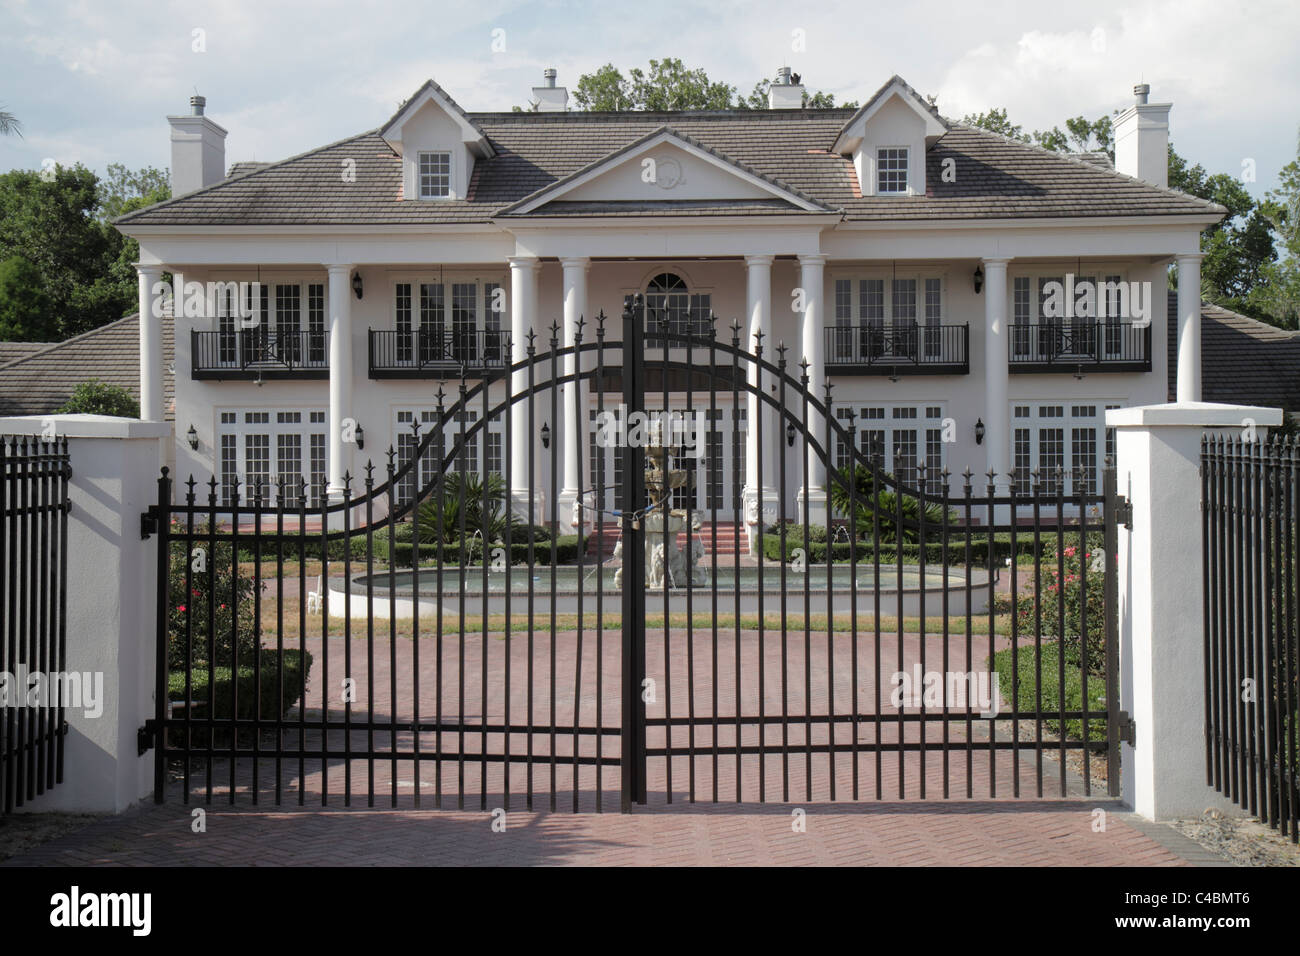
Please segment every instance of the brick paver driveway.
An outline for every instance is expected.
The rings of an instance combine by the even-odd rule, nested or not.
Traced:
[[[478,761],[434,763],[435,734],[421,734],[420,805],[416,807],[414,762],[369,761],[313,758],[321,732],[307,729],[302,774],[295,756],[281,766],[282,807],[274,806],[275,762],[259,761],[257,806],[250,802],[251,759],[238,762],[236,807],[228,804],[229,764],[219,759],[213,764],[214,803],[202,803],[205,776],[197,771],[189,783],[195,804],[182,803],[182,781],[174,774],[167,803],[98,822],[9,861],[8,865],[89,864],[275,865],[786,864],[917,865],[1180,865],[1197,855],[1170,830],[1141,824],[1096,790],[1087,797],[1073,775],[1062,794],[1055,760],[1044,760],[1044,799],[1038,798],[1036,761],[1027,753],[1016,765],[1004,750],[991,767],[986,752],[972,760],[973,799],[967,798],[965,754],[954,754],[948,772],[952,799],[943,799],[943,759],[938,752],[859,756],[860,802],[852,802],[852,754],[839,754],[832,774],[827,754],[814,755],[810,800],[806,757],[767,757],[761,803],[755,755],[746,755],[739,803],[708,803],[716,779],[721,800],[737,800],[735,756],[704,756],[675,758],[671,782],[663,758],[649,762],[649,806],[618,814],[618,767],[604,768],[602,812],[573,813],[572,737],[557,739],[556,812],[550,812],[550,764],[533,767],[530,811],[526,767],[512,766],[507,811],[502,763],[490,763],[483,779]],[[320,639],[308,641],[316,658],[307,701],[309,718],[329,705],[332,720],[342,718],[341,708],[322,697],[346,673],[358,679],[353,718],[363,720],[372,699],[377,720],[411,717],[417,677],[422,720],[440,711],[466,723],[503,720],[506,698],[498,681],[480,696],[481,634],[443,640],[440,697],[437,643],[424,638],[418,668],[409,639],[392,648],[377,639],[372,673],[364,640],[330,639],[329,683],[324,679]],[[618,725],[618,634],[606,631],[601,641],[601,694],[596,695],[596,642],[589,633],[579,658],[572,634],[557,634],[555,720],[572,723],[574,667],[582,660],[583,688],[577,699],[582,723],[593,724],[597,698],[606,726]],[[815,636],[810,701],[816,713],[833,693],[837,713],[846,713],[854,695],[840,663],[851,658],[848,634],[836,636],[834,680],[820,651],[825,634]],[[674,634],[670,674],[664,674],[662,631],[648,634],[650,674],[659,679],[661,705],[676,716],[687,712],[686,651]],[[550,637],[538,632],[533,643],[534,711],[540,724],[550,721]],[[873,653],[861,653],[859,695],[864,712],[874,710],[875,693],[898,663],[893,638],[877,672]],[[779,655],[767,660],[764,700],[771,715],[788,695],[792,713],[803,713],[805,688],[801,678],[782,689]],[[526,720],[527,641],[511,642],[511,724]],[[718,646],[718,715],[735,714],[734,633]],[[713,707],[712,647],[705,640],[694,647],[697,716]],[[579,773],[577,804],[594,812],[596,768],[587,764]],[[983,661],[956,644],[949,648],[950,666],[979,668]],[[804,675],[802,633],[789,641],[790,673]],[[859,743],[891,740],[895,727],[864,725]],[[504,666],[506,643],[493,634],[486,645],[493,666]],[[741,651],[750,666],[757,662],[757,634],[744,632]],[[752,680],[741,687],[743,713],[752,713],[758,696]],[[902,665],[920,660],[920,638],[906,637]],[[927,666],[943,661],[943,638],[928,639]],[[192,808],[205,807],[206,833],[192,832]],[[463,752],[476,755],[481,737],[467,732]],[[330,750],[339,753],[345,744],[343,731],[330,732]],[[535,753],[550,753],[547,735],[532,735]],[[852,728],[842,725],[836,744],[851,749]],[[444,734],[444,753],[461,746],[456,734]],[[806,731],[797,721],[785,729],[795,743]],[[618,736],[606,738],[605,755],[618,755]],[[675,728],[674,744],[689,746],[686,728]],[[650,746],[663,746],[663,731],[652,728]],[[342,793],[351,778],[352,807],[343,806]],[[996,774],[998,799],[989,799],[990,773]],[[517,734],[511,749],[522,752],[528,735]],[[398,748],[409,752],[413,740],[398,733]],[[439,778],[444,809],[432,809]],[[780,644],[768,637],[765,655],[777,655]],[[377,802],[366,807],[372,771]],[[461,699],[459,665],[463,659],[467,678]],[[779,741],[782,727],[771,726],[767,742]],[[354,747],[365,746],[365,732],[353,731]],[[579,752],[594,754],[594,742],[587,736]],[[696,730],[698,744],[708,741],[708,728]],[[1020,799],[1013,799],[1012,780],[1020,782]],[[699,802],[690,803],[692,776]],[[285,746],[297,747],[296,729]],[[377,747],[390,735],[376,732]]]

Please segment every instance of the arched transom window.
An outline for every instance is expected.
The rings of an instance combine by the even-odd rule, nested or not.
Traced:
[[[711,295],[707,293],[691,293],[682,278],[676,274],[664,272],[654,276],[649,282],[646,289],[647,323],[647,345],[655,344],[650,340],[660,329],[660,319],[666,317],[669,331],[676,334],[708,335],[710,327]]]

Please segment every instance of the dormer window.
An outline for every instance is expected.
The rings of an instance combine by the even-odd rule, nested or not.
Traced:
[[[419,153],[418,179],[419,183],[419,198],[424,199],[448,198],[450,194],[451,172],[451,152],[430,151]]]
[[[886,147],[877,149],[877,195],[894,194],[906,194],[908,190],[908,175],[909,149],[905,147]]]

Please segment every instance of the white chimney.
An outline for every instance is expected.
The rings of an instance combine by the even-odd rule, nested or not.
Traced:
[[[197,95],[190,98],[191,111],[189,115],[166,117],[171,126],[171,185],[173,197],[189,193],[226,178],[224,142],[228,132],[204,115],[205,98]]]
[[[1120,172],[1160,187],[1168,187],[1169,114],[1172,104],[1168,103],[1153,104],[1148,102],[1150,86],[1142,82],[1134,87],[1135,102],[1114,119],[1115,169]]]
[[[790,67],[783,66],[778,69],[776,79],[768,88],[768,109],[802,109],[803,103],[804,88],[800,83],[800,76],[792,75]]]
[[[539,112],[566,112],[568,95],[566,88],[556,86],[557,71],[553,68],[546,68],[544,72],[544,86],[532,88],[533,100],[538,104],[537,108]]]

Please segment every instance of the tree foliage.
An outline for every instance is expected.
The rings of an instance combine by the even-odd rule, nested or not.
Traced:
[[[56,411],[61,414],[92,414],[136,418],[140,417],[139,402],[131,393],[119,386],[103,382],[96,379],[90,379],[77,385],[66,403]]]
[[[169,196],[165,173],[149,167],[135,172],[113,163],[104,181],[80,164],[70,168],[59,166],[50,171],[16,170],[0,175],[0,262],[18,257],[35,267],[43,294],[39,309],[29,307],[21,312],[22,329],[6,329],[6,337],[29,340],[58,340],[82,333],[133,312],[137,306],[137,279],[133,263],[138,259],[138,244],[119,233],[107,219]]]
[[[51,320],[50,303],[40,271],[31,261],[20,255],[14,255],[0,262],[0,341],[29,341],[38,342],[53,341],[58,335],[58,328]]]
[[[711,80],[703,69],[689,69],[678,59],[669,57],[662,60],[650,59],[648,69],[632,68],[626,76],[612,64],[606,64],[594,72],[580,77],[574,92],[574,99],[579,109],[587,111],[623,112],[629,111],[740,110],[766,109],[769,80],[764,79],[755,84],[750,94],[743,96],[730,84]],[[803,105],[808,108],[833,108],[834,95],[818,91],[804,94]],[[851,102],[841,106],[853,108],[859,104]]]

